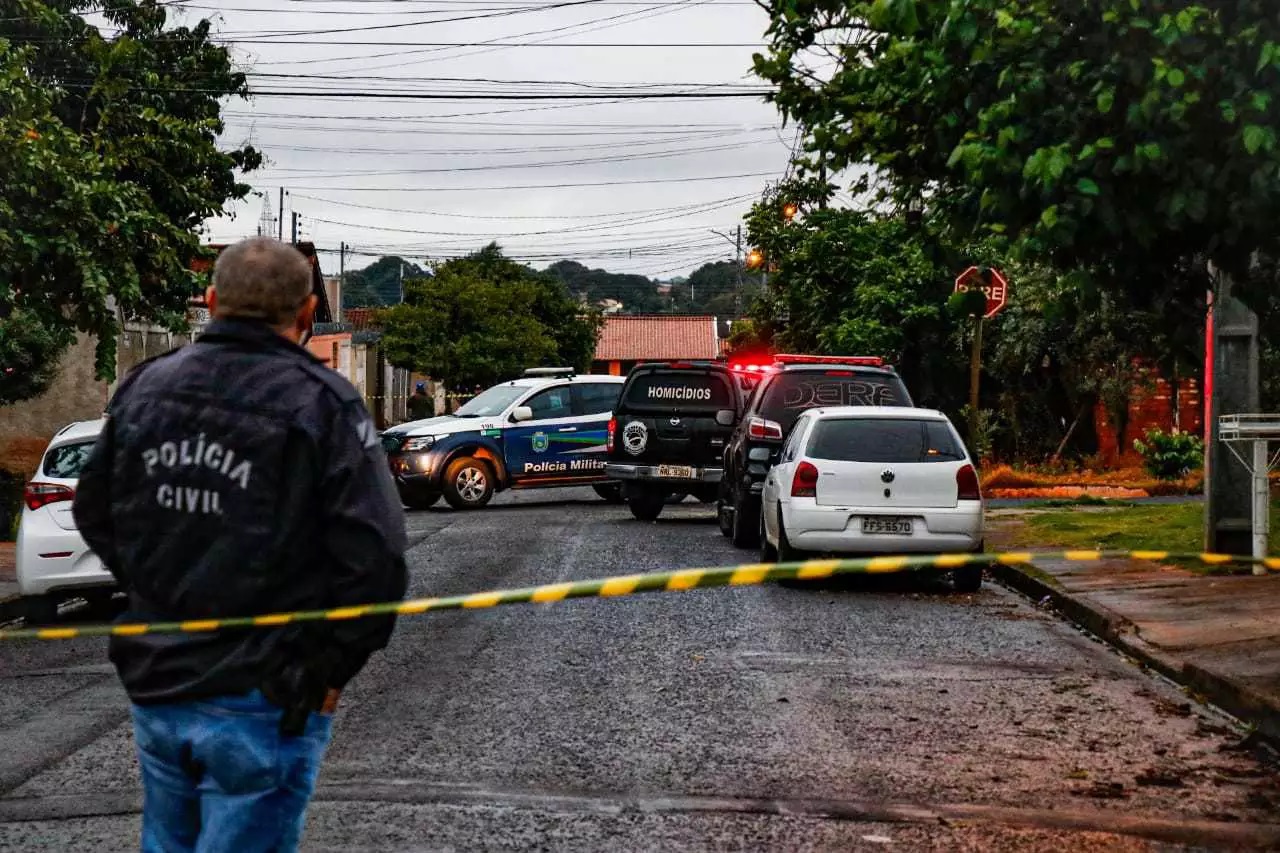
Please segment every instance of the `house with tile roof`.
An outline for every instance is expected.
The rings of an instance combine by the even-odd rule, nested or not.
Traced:
[[[600,374],[625,375],[636,363],[719,359],[724,353],[724,344],[720,334],[720,324],[714,315],[631,315],[607,314],[593,357],[592,372]]]

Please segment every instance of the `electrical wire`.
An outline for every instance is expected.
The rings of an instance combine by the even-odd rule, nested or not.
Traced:
[[[389,213],[435,216],[466,219],[504,221],[564,219],[569,220],[606,218],[651,213],[679,213],[690,207],[700,207],[701,204],[681,206],[666,206],[641,210],[632,210],[601,214],[573,215],[556,215],[552,214],[537,216],[467,215],[450,211],[437,211],[377,206],[301,194],[293,194],[294,198],[366,210]],[[704,203],[712,205],[728,204],[756,198],[756,193],[752,193],[719,199]]]
[[[351,187],[337,187],[330,185],[285,185],[285,190],[318,190],[330,192],[465,192],[498,191],[509,192],[527,189],[558,189],[678,183],[704,182],[766,177],[777,177],[777,171],[766,171],[726,175],[700,176],[609,181],[525,185],[454,187],[409,187],[401,186],[383,187],[373,186]]]

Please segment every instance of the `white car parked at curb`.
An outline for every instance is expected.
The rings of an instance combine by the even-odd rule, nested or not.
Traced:
[[[984,545],[983,505],[976,469],[958,433],[944,414],[929,409],[857,406],[809,409],[797,421],[765,483],[761,521],[762,560],[789,562],[804,559],[805,552],[873,554],[982,552]],[[959,591],[977,591],[983,578],[980,565],[954,570],[954,584]]]
[[[72,510],[76,486],[103,424],[101,420],[72,423],[62,429],[51,441],[42,458],[39,469],[24,491],[24,505],[16,541],[16,570],[20,593],[29,598],[26,608],[29,620],[35,623],[48,622],[55,616],[58,599],[79,595],[109,597],[116,587],[114,579],[87,545],[78,531]]]

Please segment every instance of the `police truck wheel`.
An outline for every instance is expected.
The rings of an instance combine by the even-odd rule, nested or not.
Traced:
[[[412,510],[426,510],[435,505],[441,497],[440,493],[434,492],[427,493],[417,493],[402,495],[401,499],[405,506]]]
[[[611,504],[620,504],[624,502],[622,496],[620,484],[595,484],[592,488],[600,498]]]
[[[739,548],[750,549],[759,545],[760,514],[761,510],[759,503],[748,498],[739,498],[736,502],[733,514],[732,533],[731,538],[734,545]]]
[[[628,496],[627,503],[634,517],[642,521],[652,521],[657,519],[662,512],[666,498],[663,492],[652,490],[634,491]]]
[[[494,493],[493,475],[486,463],[471,457],[463,457],[453,461],[446,470],[444,481],[444,497],[453,508],[461,510],[482,508],[490,501]]]

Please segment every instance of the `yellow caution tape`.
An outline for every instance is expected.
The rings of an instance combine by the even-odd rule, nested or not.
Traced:
[[[164,622],[0,629],[0,640],[62,640],[89,637],[153,634],[199,633],[239,629],[272,628],[303,622],[340,621],[386,615],[413,616],[436,610],[479,609],[522,603],[550,603],[568,599],[613,597],[652,592],[670,592],[728,586],[747,586],[779,581],[819,579],[842,575],[872,575],[931,569],[950,570],[967,566],[1026,565],[1038,560],[1057,560],[1080,563],[1130,558],[1151,561],[1197,562],[1218,566],[1229,563],[1265,566],[1269,571],[1280,572],[1280,558],[1257,558],[1222,554],[1151,551],[1070,551],[984,554],[949,554],[813,560],[801,562],[684,569],[449,596],[339,607],[331,609]]]

